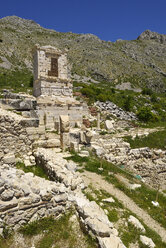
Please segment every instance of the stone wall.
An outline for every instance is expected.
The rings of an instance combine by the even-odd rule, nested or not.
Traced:
[[[51,68],[51,58],[57,58],[58,62],[58,78],[66,80],[68,80],[68,75],[67,58],[67,54],[63,53],[58,49],[54,47],[48,46],[44,46],[42,47],[36,47],[35,50],[36,48],[34,55],[34,69],[35,67],[34,74],[35,80],[39,79],[40,78],[47,78],[54,79],[54,77],[50,76],[48,76],[48,72]]]
[[[154,149],[150,149],[147,147],[139,148],[135,149],[131,149],[130,144],[126,142],[121,138],[112,137],[111,140],[109,136],[104,138],[98,137],[92,144],[91,149],[95,152],[97,156],[101,157],[112,163],[116,165],[123,166],[136,174],[138,174],[143,178],[144,182],[152,186],[156,187],[156,185],[160,185],[162,189],[166,188],[165,180],[166,181],[166,152],[161,150]]]
[[[5,109],[0,108],[0,160],[0,164],[14,164],[16,160],[16,157],[22,158],[23,160],[26,165],[30,165],[35,162],[33,157],[32,155],[32,151],[34,147],[33,143],[34,144],[36,140],[45,140],[45,143],[47,143],[47,136],[45,132],[45,127],[34,127],[36,126],[36,122],[34,123],[32,119],[27,118],[23,118],[23,117],[11,111],[3,110]],[[27,126],[27,123],[31,125]]]
[[[0,159],[1,163],[9,163],[11,158],[11,163],[13,160],[13,156],[12,158],[11,154],[19,155],[23,154],[27,154],[31,152],[32,146],[32,141],[28,138],[26,130],[26,128],[21,124],[22,118],[17,115],[15,115],[12,113],[10,113],[10,116],[7,112],[9,111],[5,111],[1,109],[0,118],[0,141],[1,139],[0,146]]]
[[[67,195],[69,190],[63,185],[59,183],[49,181],[36,176],[32,173],[26,173],[26,174],[22,171],[15,168],[11,168],[10,166],[4,165],[0,167],[0,171],[1,175],[0,182],[0,234],[2,234],[4,226],[7,225],[15,229],[15,230],[24,224],[37,219],[48,216],[57,216],[61,213],[66,211],[71,205],[67,200],[68,196]]]

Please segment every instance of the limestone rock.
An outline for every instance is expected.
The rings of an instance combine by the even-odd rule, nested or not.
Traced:
[[[138,219],[131,215],[130,215],[128,219],[128,222],[132,224],[138,229],[139,229],[144,233],[145,233],[145,229],[143,225],[142,225]]]
[[[114,120],[107,120],[106,119],[105,124],[106,129],[110,131],[112,129],[113,129]]]
[[[62,133],[65,132],[69,132],[70,127],[69,116],[67,115],[60,115],[60,129]]]
[[[140,240],[142,243],[150,248],[154,248],[155,246],[155,245],[151,238],[145,237],[147,236],[140,235]]]
[[[104,202],[113,203],[116,201],[111,197],[110,197],[106,199],[101,200]]]
[[[14,191],[6,189],[1,195],[1,199],[4,201],[9,201],[13,198],[14,194]]]
[[[110,235],[110,237],[106,237],[104,238],[98,237],[98,241],[99,241],[100,248],[126,248],[123,244],[119,237],[113,236],[115,235]]]
[[[85,224],[92,230],[92,232],[98,236],[103,237],[109,237],[111,232],[111,230],[108,225],[107,225],[104,223],[103,223],[97,219],[86,218],[85,220]]]
[[[128,186],[131,190],[135,190],[136,189],[141,188],[141,184],[129,184]]]
[[[3,159],[3,162],[6,164],[11,164],[15,163],[15,155],[13,154],[6,154]]]

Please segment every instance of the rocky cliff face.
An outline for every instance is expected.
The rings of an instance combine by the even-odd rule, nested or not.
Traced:
[[[166,44],[166,35],[157,33],[158,32],[153,32],[149,30],[147,30],[143,32],[137,39],[138,40],[153,40],[157,42],[162,44]]]
[[[32,49],[35,43],[42,45],[51,45],[63,50],[64,49],[68,49],[68,58],[71,66],[71,70],[73,77],[76,75],[89,77],[103,83],[109,84],[112,87],[125,82],[130,82],[135,87],[148,87],[153,89],[156,91],[165,91],[166,81],[166,35],[162,35],[148,30],[142,33],[136,40],[128,41],[119,40],[115,42],[108,42],[101,40],[96,36],[91,34],[75,34],[70,32],[66,33],[61,33],[56,31],[43,28],[38,24],[30,20],[26,20],[15,16],[11,16],[0,19],[0,73],[7,73],[11,70],[23,70],[27,69],[32,71]]]

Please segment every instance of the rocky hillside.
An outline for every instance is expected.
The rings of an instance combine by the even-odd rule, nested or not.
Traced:
[[[90,81],[96,80],[112,87],[120,86],[123,83],[130,83],[130,87],[139,88],[148,87],[158,92],[164,92],[166,87],[166,35],[162,35],[148,30],[144,32],[135,40],[130,41],[118,40],[114,42],[100,40],[97,36],[90,34],[75,34],[70,32],[66,33],[58,32],[54,30],[45,29],[38,24],[31,20],[27,20],[14,16],[11,16],[0,19],[0,82],[1,86],[8,85],[14,79],[8,76],[12,72],[16,74],[20,71],[26,75],[25,79],[21,76],[25,81],[30,80],[30,76],[32,71],[32,47],[37,43],[41,45],[50,45],[55,46],[61,49],[67,49],[73,79],[82,79],[88,81],[90,78]]]

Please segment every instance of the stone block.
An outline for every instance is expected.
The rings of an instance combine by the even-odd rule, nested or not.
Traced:
[[[20,111],[24,111],[36,109],[37,102],[35,100],[27,99],[21,100],[23,99],[3,99],[3,104],[7,104],[13,108],[19,111],[20,109]]]
[[[39,125],[39,120],[37,119],[29,118],[27,119],[22,119],[20,122],[20,124],[24,127],[38,127]]]
[[[60,136],[60,141],[62,150],[63,150],[67,149],[70,145],[70,138],[69,133],[61,133]]]
[[[37,129],[37,133],[41,135],[45,134],[45,126],[39,126]]]
[[[70,148],[71,152],[73,149],[74,151],[79,152],[79,143],[77,142],[71,141],[70,144]]]
[[[69,116],[67,115],[60,115],[60,130],[62,133],[67,132],[69,132],[70,127]]]
[[[13,154],[6,154],[3,159],[3,163],[6,164],[14,164],[16,160],[15,157],[15,155]]]
[[[155,246],[155,245],[151,238],[145,237],[147,236],[140,235],[140,241],[145,245],[150,248],[154,248]]]
[[[103,223],[96,218],[92,219],[90,218],[86,218],[85,220],[85,224],[90,228],[95,235],[102,237],[109,237],[111,232],[111,230],[107,224]]]
[[[60,147],[60,140],[58,139],[51,139],[47,140],[46,144],[46,148],[51,148]]]
[[[128,222],[132,224],[138,229],[139,229],[144,233],[145,233],[145,229],[143,225],[142,225],[138,219],[131,215],[130,215],[128,219]]]
[[[117,237],[113,235],[112,235],[109,237],[101,238],[100,236],[98,239],[100,247],[101,248],[126,248],[126,247],[122,242],[119,237]]]
[[[31,141],[38,140],[39,139],[39,135],[37,134],[33,134],[35,135],[30,135],[28,136]]]
[[[115,120],[106,120],[105,123],[105,127],[108,131],[109,130],[113,129],[114,125],[113,127],[114,121]]]

